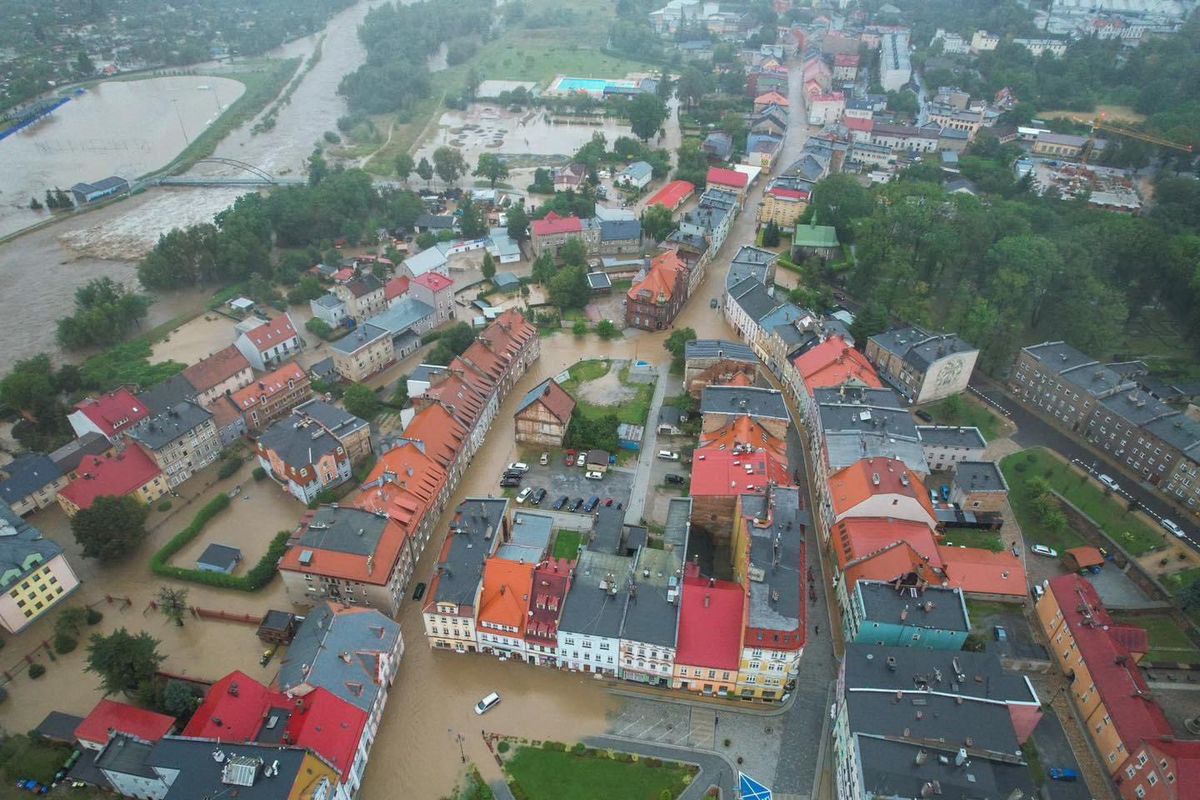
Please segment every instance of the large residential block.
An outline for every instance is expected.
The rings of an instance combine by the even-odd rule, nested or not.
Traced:
[[[463,501],[456,510],[438,560],[436,571],[429,583],[423,614],[425,633],[431,648],[452,650],[459,653],[477,652],[479,645],[476,626],[480,586],[485,561],[509,532],[508,501],[504,499],[472,498]]]
[[[221,444],[213,414],[193,401],[186,400],[169,407],[164,411],[142,421],[128,431],[127,436],[145,451],[154,461],[165,476],[169,488],[173,488],[189,478],[197,471],[215,462],[220,456]]]
[[[275,420],[286,415],[296,406],[312,397],[311,379],[307,373],[295,363],[289,363],[261,377],[250,385],[227,396],[227,400],[242,417],[248,430],[255,433],[264,430]]]
[[[970,345],[955,334],[931,334],[917,326],[884,332],[869,338],[865,350],[866,356],[877,368],[881,376],[890,382],[914,404],[930,402],[963,392],[966,388],[978,357],[978,349]]]
[[[26,522],[5,503],[0,503],[0,626],[10,633],[17,633],[55,607],[78,587],[79,581],[60,546],[52,540],[44,538],[39,530]]]

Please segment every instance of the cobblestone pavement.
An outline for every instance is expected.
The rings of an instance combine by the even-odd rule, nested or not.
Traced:
[[[1116,793],[1105,769],[1089,743],[1071,706],[1071,702],[1068,696],[1066,679],[1060,674],[1029,675],[1043,703],[1049,703],[1059,722],[1061,730],[1082,776],[1093,798],[1097,800],[1116,800]],[[1052,755],[1066,756],[1059,745],[1051,745]],[[1035,730],[1035,740],[1041,745],[1041,739],[1037,738]],[[1059,765],[1046,763],[1046,767]],[[1051,737],[1046,736],[1048,744]]]

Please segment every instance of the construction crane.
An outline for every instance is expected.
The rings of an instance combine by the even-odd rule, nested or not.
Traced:
[[[1092,153],[1095,141],[1095,135],[1097,131],[1103,131],[1150,144],[1191,154],[1193,150],[1193,146],[1189,144],[1182,144],[1154,135],[1106,122],[1102,113],[1091,122],[1091,133],[1081,155],[1081,163],[1086,164],[1089,157]]]

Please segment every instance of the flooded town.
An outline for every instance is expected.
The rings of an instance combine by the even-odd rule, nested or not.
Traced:
[[[183,6],[0,3],[0,328],[0,718],[0,796],[208,800],[220,797],[460,800],[869,800],[1184,800],[1200,761],[1200,378],[1191,281],[1200,213],[1195,0],[832,0],[579,0],[207,0]]]

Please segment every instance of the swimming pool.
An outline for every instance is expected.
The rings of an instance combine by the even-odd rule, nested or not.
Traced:
[[[592,94],[602,94],[609,83],[606,79],[590,79],[563,77],[558,80],[556,90],[563,92],[576,92],[580,91]]]

